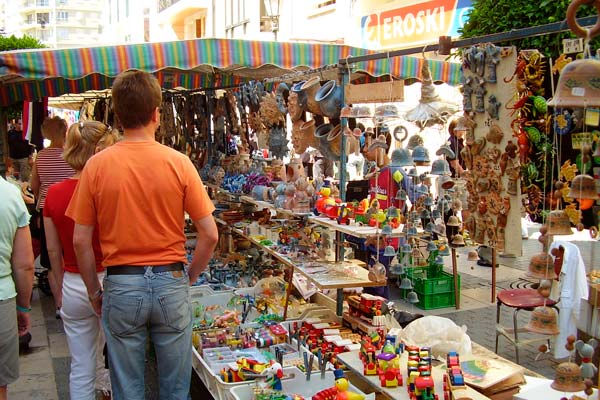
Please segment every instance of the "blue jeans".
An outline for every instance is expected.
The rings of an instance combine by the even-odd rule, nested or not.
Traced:
[[[104,281],[104,296],[102,310],[102,320],[108,348],[109,367],[112,387],[113,400],[143,400],[145,390],[144,373],[147,338],[149,333],[154,346],[157,359],[159,380],[159,399],[188,400],[191,376],[191,312],[188,275],[182,271],[153,273],[150,267],[139,267],[146,268],[145,274],[133,275],[106,275]]]

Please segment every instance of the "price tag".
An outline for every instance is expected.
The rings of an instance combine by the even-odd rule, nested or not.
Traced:
[[[572,53],[578,53],[583,52],[583,39],[581,38],[577,38],[575,39],[563,39],[563,53],[567,54]]]
[[[591,126],[599,126],[600,122],[600,109],[596,108],[587,108],[585,111],[585,121],[586,125]]]

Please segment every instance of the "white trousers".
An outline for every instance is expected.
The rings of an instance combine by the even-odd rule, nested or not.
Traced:
[[[104,358],[96,354],[101,355],[105,341],[100,317],[95,314],[89,301],[86,287],[79,273],[64,272],[62,293],[63,303],[60,312],[71,356],[70,387],[70,395],[71,399],[96,400],[95,389],[110,391],[108,372],[104,367]],[[104,273],[98,273],[99,281],[103,281]]]

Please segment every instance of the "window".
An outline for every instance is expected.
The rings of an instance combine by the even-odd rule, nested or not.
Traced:
[[[58,11],[56,15],[56,21],[59,22],[67,22],[68,20],[69,15],[67,11]]]
[[[57,4],[62,5],[66,5],[68,1],[66,0],[57,0]]]
[[[34,22],[34,14],[28,14],[27,17],[27,21],[26,19],[27,24],[33,24]]]
[[[48,24],[50,20],[49,17],[49,13],[38,13],[36,14],[37,18],[37,23],[43,25],[44,25]]]
[[[201,38],[205,37],[205,17],[198,19],[195,20],[196,32],[196,38]]]
[[[49,0],[36,0],[36,5],[39,6],[49,6]]]

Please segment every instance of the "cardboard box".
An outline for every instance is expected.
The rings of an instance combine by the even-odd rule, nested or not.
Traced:
[[[592,305],[596,307],[600,307],[600,284],[589,284],[589,293],[588,302]]]

